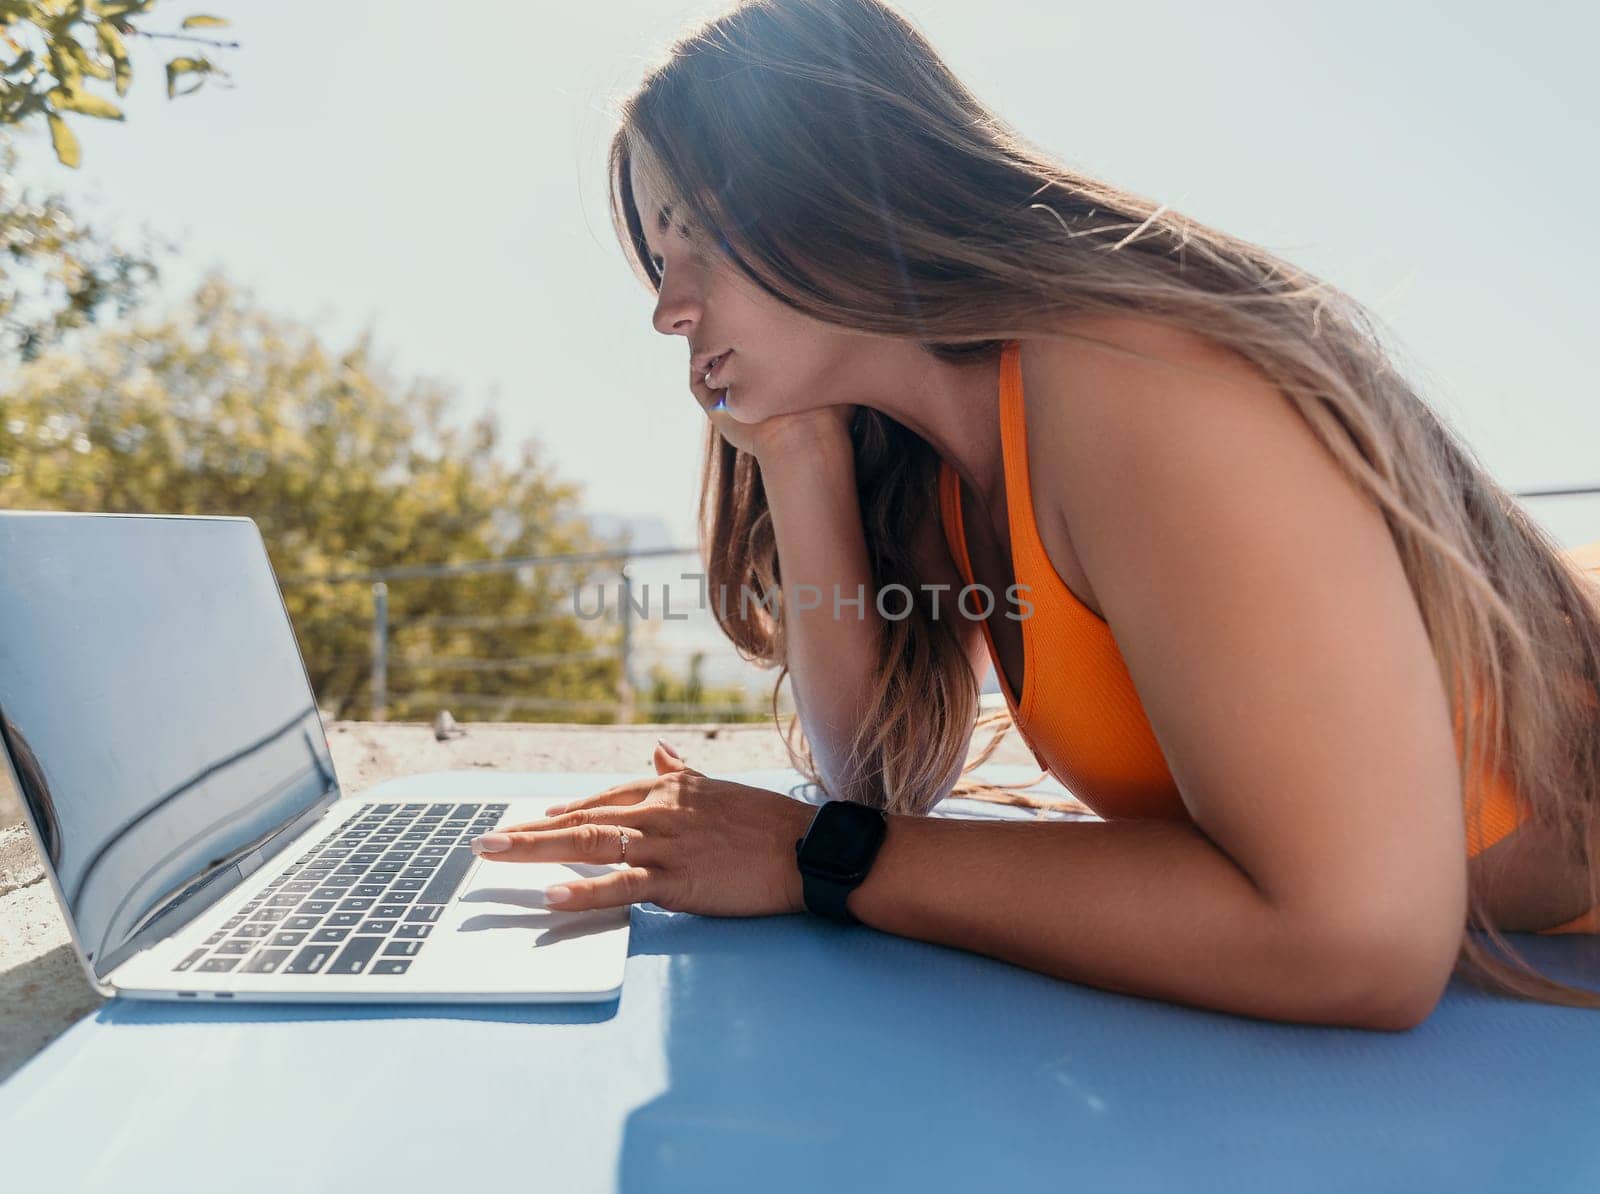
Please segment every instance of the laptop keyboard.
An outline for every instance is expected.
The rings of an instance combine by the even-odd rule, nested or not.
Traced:
[[[306,852],[177,965],[174,971],[309,974],[403,974],[423,946],[475,860],[469,842],[495,827],[508,804],[388,803],[363,805],[334,837]]]

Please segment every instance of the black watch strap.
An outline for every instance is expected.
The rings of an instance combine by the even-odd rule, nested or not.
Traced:
[[[847,883],[802,872],[803,893],[806,906],[810,912],[847,924],[860,924],[859,920],[848,908],[848,896],[861,881]]]
[[[810,912],[848,925],[861,923],[850,911],[847,902],[850,893],[865,880],[887,831],[887,817],[884,811],[855,802],[828,800],[817,810],[805,835],[796,841],[796,862],[801,873],[804,903]]]

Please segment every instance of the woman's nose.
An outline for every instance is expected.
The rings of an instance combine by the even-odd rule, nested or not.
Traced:
[[[701,314],[699,298],[669,285],[660,290],[653,317],[653,325],[658,332],[664,335],[691,335],[697,324]]]

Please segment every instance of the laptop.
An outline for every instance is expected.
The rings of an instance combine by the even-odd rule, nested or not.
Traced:
[[[586,864],[494,864],[472,854],[471,839],[498,826],[541,818],[546,805],[586,793],[491,801],[458,799],[444,778],[426,799],[368,800],[342,793],[309,679],[258,527],[248,518],[0,511],[0,781],[14,784],[89,981],[104,994],[146,999],[286,1001],[569,1002],[610,1000],[620,993],[629,936],[628,907],[567,912],[545,907],[540,891],[555,882],[614,869]]]

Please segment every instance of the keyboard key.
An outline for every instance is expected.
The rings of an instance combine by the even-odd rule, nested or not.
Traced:
[[[251,922],[240,926],[234,931],[234,938],[239,939],[245,939],[265,937],[272,932],[272,924]]]
[[[366,851],[351,854],[348,859],[349,865],[358,865],[365,866],[379,860],[380,855],[378,851]]]
[[[430,880],[434,874],[434,868],[430,866],[411,866],[402,871],[401,879]]]
[[[302,947],[284,971],[293,974],[316,973],[322,968],[335,951],[334,945],[314,944]]]
[[[215,953],[219,955],[232,955],[236,956],[246,954],[256,947],[257,942],[250,940],[227,940],[215,947]]]
[[[398,811],[399,805],[394,803],[382,803],[371,806],[373,814],[390,814]]]
[[[349,884],[326,884],[317,888],[310,898],[317,901],[328,900],[336,901],[345,897],[349,888]]]
[[[376,974],[391,975],[405,973],[410,963],[408,959],[381,958],[374,963],[371,973]]]
[[[359,936],[351,939],[344,947],[328,969],[328,973],[347,974],[356,974],[362,972],[366,965],[375,955],[383,940],[381,937]]]
[[[469,848],[458,848],[445,858],[437,873],[431,880],[419,898],[421,902],[440,904],[448,902],[459,888],[477,857]]]
[[[364,934],[387,934],[393,930],[397,922],[393,919],[369,919],[362,923],[358,931]]]
[[[201,963],[198,968],[198,972],[207,972],[211,973],[232,971],[240,960],[236,957],[212,957]]]
[[[302,943],[307,935],[304,931],[292,931],[290,932],[279,932],[274,935],[267,944],[271,946],[293,947]]]
[[[387,862],[381,861],[370,867],[370,873],[374,875],[397,874],[403,869],[403,864],[399,862]]]
[[[384,946],[383,952],[385,956],[394,956],[409,957],[415,955],[420,949],[423,942],[416,940],[405,940],[395,939],[387,942]]]
[[[383,885],[369,883],[355,886],[351,892],[352,897],[367,898],[374,898],[382,895],[385,889]]]
[[[442,857],[449,853],[449,848],[444,846],[429,846],[421,849],[418,853],[418,857]]]
[[[383,898],[383,902],[390,904],[414,901],[418,893],[414,890],[401,890],[397,883]],[[405,882],[415,882],[413,881],[401,881]]]
[[[174,967],[174,971],[184,971],[189,969],[207,953],[207,949],[201,948],[195,950],[188,955]]]
[[[218,931],[213,933],[204,940],[203,944],[208,946],[213,945],[223,940],[226,935],[226,931]]]
[[[324,928],[316,931],[311,938],[312,944],[340,943],[348,937],[350,930],[346,928]]]
[[[279,907],[277,908],[261,908],[250,914],[248,923],[257,923],[261,922],[274,923],[284,915],[286,909]]]
[[[372,907],[373,899],[345,899],[338,906],[338,910],[342,912],[359,912],[366,911]]]
[[[426,885],[425,879],[417,878],[396,880],[391,886],[391,892],[402,893],[411,893],[420,892]]]
[[[320,922],[320,917],[315,915],[296,915],[283,920],[281,927],[286,930],[301,931],[315,928]]]
[[[376,918],[393,919],[405,915],[407,910],[405,904],[395,904],[383,903],[374,908],[372,914]]]
[[[245,917],[242,915],[236,915],[224,921],[221,927],[224,929],[231,929],[244,922]]]
[[[349,927],[359,923],[362,917],[359,912],[335,912],[325,918],[324,924],[330,927]]]
[[[442,913],[442,907],[438,905],[418,905],[409,909],[405,915],[405,921],[412,923],[429,923],[438,922]]]
[[[301,903],[297,910],[300,915],[324,915],[332,911],[335,906],[335,902],[331,900],[312,900]]]
[[[263,949],[257,952],[243,968],[242,973],[275,973],[290,955],[293,950],[285,949]]]
[[[419,923],[405,923],[399,925],[395,932],[396,938],[419,939],[426,938],[432,931],[432,925]]]

